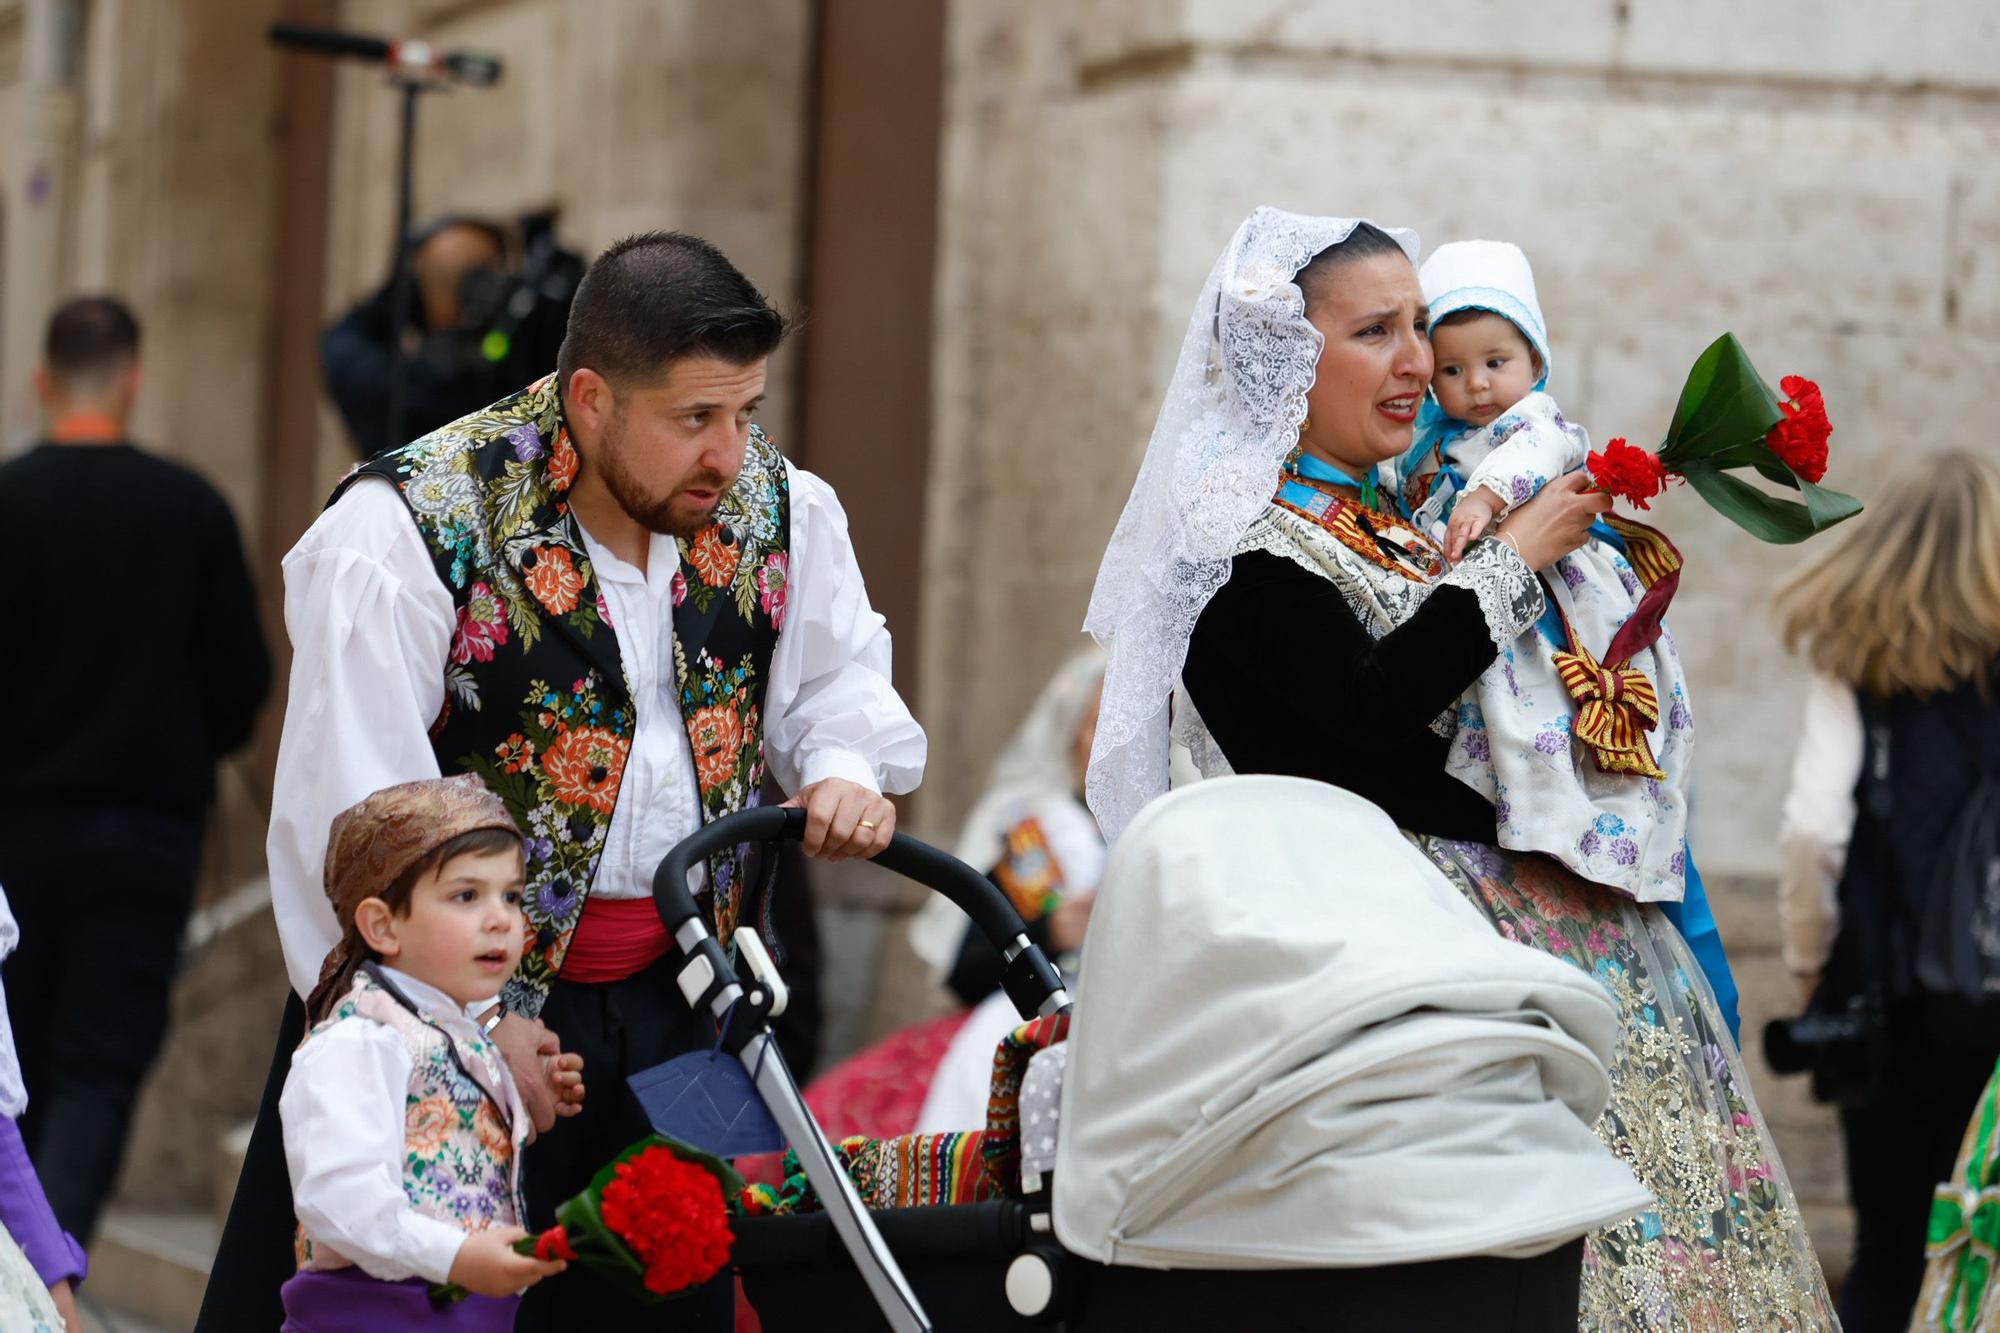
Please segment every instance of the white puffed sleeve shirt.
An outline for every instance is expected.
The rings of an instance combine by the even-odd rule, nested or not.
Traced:
[[[382,787],[441,774],[426,733],[442,708],[456,607],[407,508],[391,483],[371,476],[356,483],[314,523],[284,560],[286,624],[294,651],[267,844],[274,912],[293,989],[308,995],[338,934],[321,882],[328,830],[335,815]],[[879,792],[905,793],[921,782],[927,738],[891,685],[891,642],[883,618],[871,607],[838,499],[825,481],[786,462],[790,494],[790,577],[786,615],[770,667],[765,704],[765,758],[775,780],[790,793],[827,778],[844,778]],[[653,871],[668,849],[699,827],[702,817],[691,752],[676,697],[670,584],[680,558],[673,538],[654,535],[645,572],[613,555],[585,533],[584,540],[606,601],[637,714],[631,748],[592,893],[609,899],[647,896]]]

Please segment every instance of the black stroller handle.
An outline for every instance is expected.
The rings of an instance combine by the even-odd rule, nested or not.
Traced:
[[[1008,964],[1003,985],[1025,1017],[1051,1012],[1068,1002],[1060,976],[1028,938],[1026,925],[1007,897],[982,874],[952,855],[898,832],[872,862],[942,894],[962,910]],[[701,916],[688,885],[689,869],[710,855],[735,845],[754,842],[801,841],[806,829],[806,811],[797,807],[774,806],[745,809],[709,822],[671,849],[662,860],[652,881],[655,906],[670,935],[677,935],[682,924]]]

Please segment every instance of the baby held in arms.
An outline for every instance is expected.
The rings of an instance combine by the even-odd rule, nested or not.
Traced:
[[[1512,321],[1491,311],[1463,307],[1434,326],[1431,334],[1435,360],[1432,392],[1444,416],[1473,428],[1486,427],[1533,395],[1544,376],[1541,356]],[[1447,558],[1455,564],[1471,542],[1484,535],[1513,504],[1538,491],[1545,477],[1517,468],[1508,480],[1520,480],[1520,497],[1503,498],[1493,489],[1505,465],[1485,471],[1482,481],[1454,498],[1447,527]],[[1573,437],[1562,429],[1560,413],[1544,393],[1549,407],[1546,419],[1566,445]],[[1516,444],[1514,452],[1525,455],[1535,436],[1529,435]],[[1533,403],[1520,414],[1525,428],[1527,415],[1541,406]],[[1566,461],[1572,449],[1562,448],[1553,455]],[[1456,452],[1467,452],[1462,442]]]
[[[1670,634],[1618,633],[1640,608],[1649,586],[1679,562],[1678,553],[1654,530],[1621,518],[1601,522],[1586,545],[1542,572],[1549,608],[1538,625],[1507,645],[1458,707],[1449,771],[1495,802],[1500,845],[1551,854],[1581,874],[1644,901],[1679,901],[1684,891],[1686,799],[1693,735],[1684,677]],[[1468,545],[1557,476],[1584,468],[1591,444],[1585,431],[1566,420],[1546,388],[1551,366],[1549,342],[1528,260],[1518,247],[1503,242],[1467,241],[1443,245],[1424,262],[1419,276],[1430,311],[1435,370],[1412,450],[1396,464],[1394,482],[1417,526],[1437,538],[1454,564]]]

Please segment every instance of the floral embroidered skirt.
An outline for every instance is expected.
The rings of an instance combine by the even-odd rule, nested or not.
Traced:
[[[1586,1243],[1579,1327],[1589,1333],[1737,1330],[1825,1330],[1839,1327],[1792,1191],[1712,994],[1680,935],[1659,910],[1582,879],[1551,859],[1478,844],[1412,834],[1413,840],[1506,937],[1542,950],[1593,973],[1619,1008],[1622,1035],[1611,1071],[1612,1095],[1596,1131],[1655,1196],[1655,1206],[1629,1221],[1592,1234]]]

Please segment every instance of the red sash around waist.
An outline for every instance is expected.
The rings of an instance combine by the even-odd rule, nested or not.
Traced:
[[[673,943],[660,919],[651,896],[631,899],[612,899],[592,897],[587,900],[561,965],[560,975],[564,980],[597,983],[617,981],[638,973],[668,952]]]

